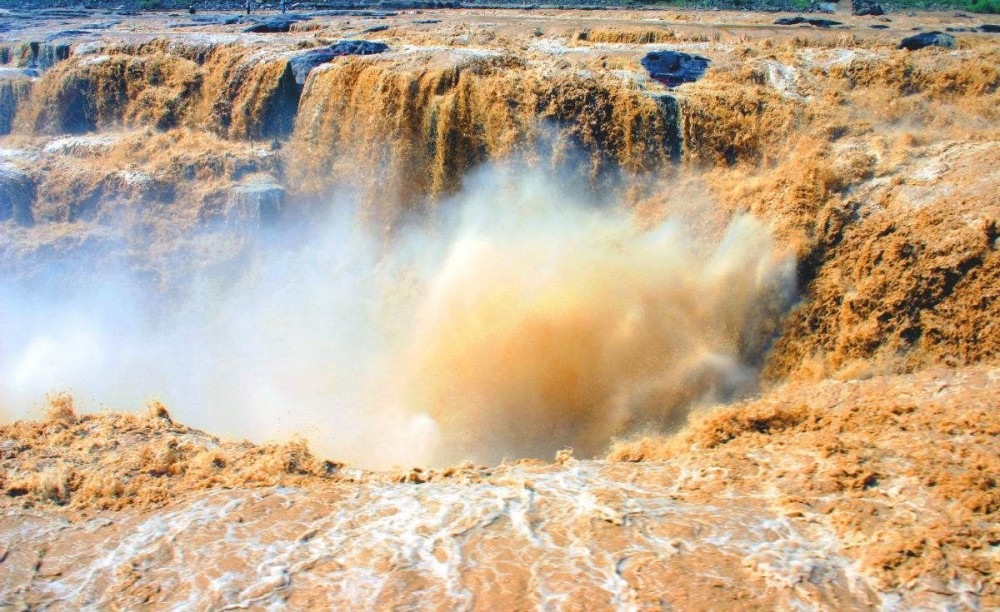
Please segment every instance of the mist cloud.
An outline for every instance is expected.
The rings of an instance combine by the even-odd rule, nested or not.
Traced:
[[[307,235],[279,235],[253,255],[233,282],[195,274],[183,295],[158,295],[139,288],[127,271],[93,266],[69,287],[4,286],[0,302],[0,404],[15,416],[25,416],[48,392],[69,390],[83,407],[136,408],[155,396],[165,402],[178,420],[217,433],[262,441],[302,433],[317,452],[370,467],[475,460],[488,463],[506,456],[547,456],[568,445],[585,454],[600,453],[615,434],[676,425],[693,406],[729,398],[754,387],[754,363],[792,294],[794,262],[777,254],[767,228],[747,216],[734,219],[719,239],[696,236],[684,222],[670,216],[650,228],[615,201],[600,201],[572,183],[516,166],[483,170],[468,178],[461,195],[440,206],[437,214],[399,228],[391,239],[360,224],[348,203],[338,203],[333,214]]]

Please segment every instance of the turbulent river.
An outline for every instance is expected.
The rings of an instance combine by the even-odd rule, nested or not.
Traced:
[[[777,23],[773,14],[745,12],[513,10],[321,11],[284,16],[51,9],[29,13],[4,9],[0,49],[0,605],[17,608],[712,609],[998,608],[1000,398],[1000,50],[987,18],[940,13],[836,16],[837,24]],[[924,50],[899,42],[919,28],[942,30]]]

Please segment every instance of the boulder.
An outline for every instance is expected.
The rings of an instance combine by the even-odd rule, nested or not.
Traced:
[[[293,23],[311,19],[308,17],[297,15],[285,15],[279,16],[267,17],[256,23],[247,27],[243,31],[249,33],[285,33],[289,31]]]
[[[956,44],[955,38],[949,34],[937,31],[923,32],[903,39],[897,48],[913,51],[921,49],[930,46],[937,46],[945,48],[954,48]]]
[[[284,33],[289,31],[292,24],[293,20],[277,17],[267,19],[244,28],[243,32],[250,33]]]
[[[241,16],[237,15],[207,14],[203,15],[198,15],[190,18],[193,22],[210,25],[233,25],[239,23],[241,20]]]
[[[649,52],[640,62],[652,78],[668,86],[673,87],[684,83],[693,82],[702,77],[707,68],[710,61],[706,58],[681,52],[667,51]]]
[[[774,23],[777,25],[793,25],[806,24],[821,28],[826,28],[843,25],[842,23],[834,20],[814,18],[806,18],[802,16],[796,16],[794,17],[786,17],[777,19]]]
[[[1000,24],[982,24],[979,28],[980,31],[986,33],[1000,33]]]
[[[34,222],[32,210],[36,194],[35,184],[26,174],[7,164],[0,164],[0,222],[11,221],[20,225],[30,225]]]
[[[858,16],[880,16],[885,14],[883,7],[873,0],[852,0],[852,14]]]
[[[385,52],[389,49],[388,45],[380,42],[374,42],[359,40],[344,40],[328,47],[311,50],[290,60],[290,64],[296,83],[300,86],[304,85],[307,75],[316,67],[337,57],[349,55],[371,55]]]

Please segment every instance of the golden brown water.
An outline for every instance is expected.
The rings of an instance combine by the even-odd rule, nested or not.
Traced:
[[[171,29],[165,16],[138,17],[70,41],[67,59],[57,45],[29,47],[55,27],[40,21],[4,34],[0,80],[0,213],[0,407],[8,420],[40,415],[44,394],[68,389],[46,419],[3,425],[0,601],[14,606],[119,607],[329,606],[471,608],[989,608],[997,605],[997,409],[1000,69],[995,34],[961,33],[955,50],[902,51],[895,44],[914,27],[968,26],[968,19],[944,14],[890,15],[889,30],[871,30],[869,18],[841,17],[850,31],[775,27],[772,15],[682,12],[435,11],[382,19],[389,31],[361,35],[372,22],[351,17],[316,18],[286,35],[238,35],[239,25]],[[703,79],[669,91],[645,74],[638,60],[660,48],[704,55],[712,62]],[[299,91],[287,61],[308,48],[357,37],[388,42],[387,54],[340,58],[313,70]],[[221,440],[177,424],[160,407],[150,416],[82,413],[140,406],[152,396],[165,400],[177,421],[224,435]],[[366,467],[396,468],[374,473],[318,459],[319,454]],[[38,66],[37,77],[13,69]]]

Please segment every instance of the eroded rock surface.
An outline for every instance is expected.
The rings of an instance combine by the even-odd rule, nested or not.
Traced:
[[[930,32],[922,32],[913,36],[905,38],[900,42],[899,48],[914,51],[930,46],[936,46],[946,48],[955,48],[955,38],[950,34],[934,31]]]

